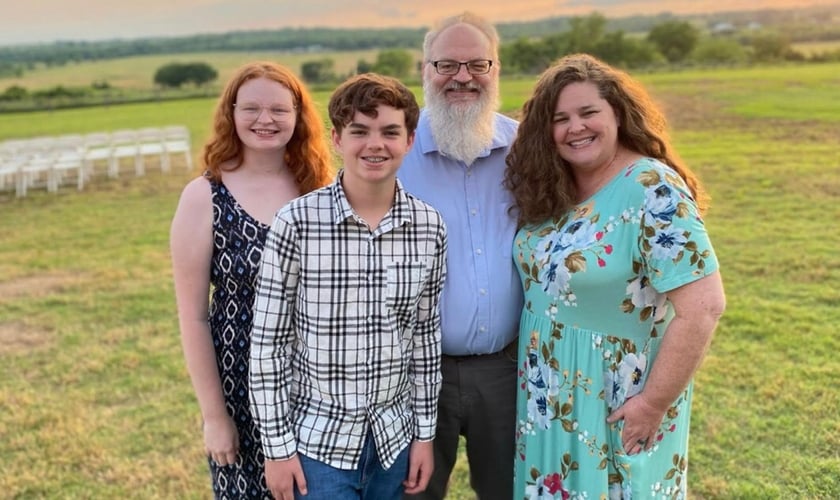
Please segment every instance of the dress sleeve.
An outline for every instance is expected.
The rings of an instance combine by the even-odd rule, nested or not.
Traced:
[[[642,170],[637,179],[644,189],[644,196],[639,244],[643,263],[650,282],[658,292],[663,293],[699,279],[718,270],[718,262],[703,221],[696,205],[684,181],[671,169],[662,164],[654,163],[651,168]]]

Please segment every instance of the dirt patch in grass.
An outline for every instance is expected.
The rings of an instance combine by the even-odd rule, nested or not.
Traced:
[[[68,273],[48,273],[21,277],[8,281],[0,283],[0,303],[23,299],[42,297],[55,293],[59,293],[70,287],[76,286],[83,279],[80,275]],[[20,321],[11,321],[7,322],[0,322],[0,356],[4,355],[24,353],[45,347],[51,343],[53,335],[47,330],[39,327],[28,325]]]
[[[67,288],[78,285],[82,281],[82,277],[76,274],[66,273],[48,273],[21,277],[5,282],[0,282],[0,302],[11,299],[29,297],[41,297],[63,291]]]
[[[27,353],[45,347],[51,343],[52,337],[48,331],[18,322],[11,322],[7,323],[0,323],[0,356],[11,354]]]

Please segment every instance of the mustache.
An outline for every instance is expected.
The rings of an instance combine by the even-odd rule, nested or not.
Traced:
[[[451,82],[446,86],[445,90],[480,90],[480,86],[474,82],[460,82],[454,81],[456,82]]]

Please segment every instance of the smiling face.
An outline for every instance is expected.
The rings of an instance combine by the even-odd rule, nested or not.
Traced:
[[[431,46],[424,69],[424,80],[430,91],[451,106],[469,105],[481,100],[484,94],[496,92],[499,73],[498,61],[493,61],[494,53],[491,41],[475,26],[462,23],[447,28],[439,34]],[[452,75],[439,75],[432,62],[439,61],[452,61],[459,63],[491,59],[491,65],[487,74],[473,75],[468,70],[468,65],[460,64],[456,73]]]
[[[409,135],[405,125],[405,111],[386,105],[379,105],[376,109],[376,117],[372,117],[357,111],[350,123],[346,124],[340,131],[332,130],[332,139],[343,160],[345,190],[348,186],[377,185],[387,188],[393,186],[398,168],[413,142],[413,134]]]
[[[600,96],[597,88],[592,82],[576,82],[566,86],[559,94],[553,116],[553,138],[559,154],[565,160],[575,169],[592,170],[608,167],[615,156],[618,146],[618,122],[616,114],[610,104]]]
[[[288,88],[269,78],[261,77],[249,80],[242,84],[238,90],[233,114],[237,133],[246,151],[283,150],[294,133],[297,117],[293,94]]]

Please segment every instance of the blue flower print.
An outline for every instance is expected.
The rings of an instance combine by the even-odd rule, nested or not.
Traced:
[[[620,407],[627,399],[636,395],[642,391],[646,377],[647,359],[644,354],[626,353],[616,368],[614,364],[605,374],[605,399],[611,411]]]
[[[651,220],[645,220],[648,225],[660,224],[670,224],[674,216],[677,212],[679,200],[677,195],[669,185],[662,183],[649,187],[645,191],[646,201],[645,205],[647,210],[646,218]]]
[[[549,401],[554,400],[559,393],[559,387],[560,383],[558,374],[545,363],[540,360],[536,350],[531,350],[528,355],[527,378],[528,390],[530,394],[528,402],[528,410],[529,418],[541,429],[548,429],[551,421],[555,416],[554,407]]]
[[[688,240],[685,236],[682,229],[669,227],[655,231],[655,235],[651,238],[650,242],[652,246],[652,254],[654,258],[663,260],[668,259],[675,259],[683,249]]]
[[[539,278],[543,284],[543,290],[547,293],[553,296],[557,296],[564,295],[568,287],[568,283],[571,277],[569,270],[564,266],[559,265],[556,261],[552,261],[540,269]]]
[[[565,249],[570,248],[578,250],[584,249],[589,247],[595,243],[598,229],[589,219],[579,219],[568,225],[564,230],[560,238],[560,246]]]

